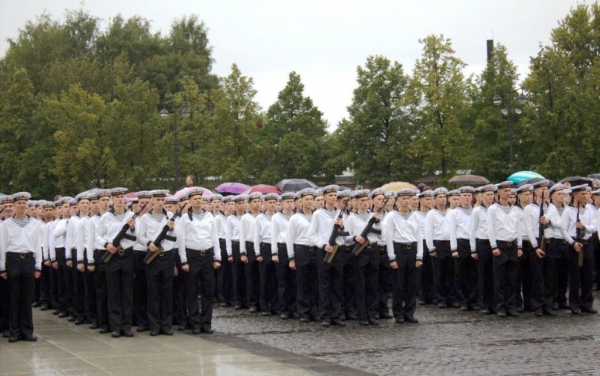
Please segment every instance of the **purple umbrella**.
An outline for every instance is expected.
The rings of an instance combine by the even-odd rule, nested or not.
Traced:
[[[225,182],[215,188],[215,192],[216,191],[220,193],[240,194],[244,191],[250,189],[251,187],[242,183],[232,182]]]

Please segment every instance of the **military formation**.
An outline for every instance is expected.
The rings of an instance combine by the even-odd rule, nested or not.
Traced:
[[[150,336],[173,335],[173,327],[196,334],[212,334],[213,304],[262,315],[342,327],[352,319],[365,326],[378,325],[380,320],[393,319],[398,324],[419,322],[415,314],[418,305],[434,304],[440,309],[453,308],[489,315],[517,317],[521,312],[533,312],[536,317],[556,316],[561,309],[574,314],[595,314],[592,290],[597,273],[600,190],[593,191],[590,183],[584,180],[565,185],[540,179],[514,187],[510,181],[480,187],[403,189],[392,193],[380,188],[351,190],[334,185],[295,192],[222,196],[200,187],[189,188],[182,197],[172,197],[167,190],[141,191],[128,203],[126,188],[103,189],[70,197],[57,196],[54,201],[33,201],[26,191],[0,198],[0,329],[9,342],[36,341],[31,309],[37,307],[79,325],[119,338],[147,331]]]

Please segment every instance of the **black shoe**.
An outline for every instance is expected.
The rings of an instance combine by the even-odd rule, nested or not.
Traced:
[[[201,331],[198,327],[197,329],[193,329],[192,332],[192,334],[200,334],[201,332]]]
[[[419,322],[418,319],[413,316],[409,316],[411,317],[405,317],[405,320],[406,322],[415,324]]]
[[[273,313],[269,310],[266,310],[260,313],[262,314],[260,315],[265,316],[271,316],[272,314]]]
[[[388,312],[390,311],[384,311],[380,312],[380,318],[383,319],[391,319],[394,317]]]
[[[181,325],[178,327],[178,331],[185,331],[189,329],[190,329],[188,325]]]
[[[513,310],[509,310],[506,312],[507,316],[514,317],[518,317],[520,316],[519,312],[515,311],[517,310],[511,309]]]
[[[79,325],[77,326],[84,324],[85,322],[85,320],[83,319],[78,319],[76,320],[75,321],[75,325]]]
[[[239,310],[243,309],[242,305],[235,305],[235,310]]]
[[[360,325],[367,326],[369,325],[369,321],[367,320],[360,320],[358,321]]]
[[[461,311],[469,311],[469,309],[468,305],[461,305],[460,308]]]
[[[5,330],[2,334],[2,337],[5,338],[9,338],[10,336],[10,332],[8,329],[6,332]]]
[[[535,316],[538,317],[543,317],[544,315],[544,313],[542,309],[540,308],[541,309],[537,309],[535,312]]]
[[[145,332],[147,330],[146,326],[141,325],[139,326],[138,326],[136,330],[138,333],[143,332]]]
[[[485,308],[480,310],[480,313],[484,315],[491,315],[492,313],[492,312],[489,308]]]
[[[152,336],[157,336],[159,335],[158,331],[150,331],[149,335]]]
[[[579,315],[581,312],[582,311],[578,308],[573,308],[575,309],[571,309],[571,313],[575,315]]]
[[[418,304],[421,305],[425,305],[427,304],[425,300],[418,300]]]
[[[111,333],[111,337],[114,338],[119,338],[121,335],[120,331],[114,331]]]
[[[301,317],[303,318],[300,318],[300,322],[303,323],[308,323],[310,322],[309,318],[305,317]]]
[[[93,330],[98,329],[98,325],[95,323],[90,323],[88,327]]]
[[[64,318],[68,317],[68,313],[66,312],[60,312],[58,315],[59,318]]]
[[[553,310],[557,310],[559,309],[559,305],[558,302],[554,301],[556,302],[553,302],[552,307]]]
[[[209,327],[201,327],[201,333],[208,334],[212,334],[215,332]]]
[[[373,318],[369,318],[368,321],[369,324],[372,325],[379,325],[379,324],[378,320],[377,320]]]
[[[596,314],[599,312],[596,309],[592,308],[582,308],[581,311],[585,313],[592,314]]]
[[[451,308],[460,308],[460,304],[454,301],[455,302],[451,302],[448,306]]]
[[[342,321],[346,321],[347,319],[346,315],[343,311],[340,316],[340,320]]]
[[[99,331],[100,334],[105,334],[109,332],[110,331],[106,328],[100,328]]]
[[[507,315],[506,311],[502,310],[500,310],[497,312],[497,316],[502,317],[507,317]]]
[[[398,324],[403,324],[405,323],[405,319],[402,317],[398,317],[400,318],[396,318],[395,321]]]
[[[344,327],[347,325],[339,319],[334,319],[330,321],[333,326]]]
[[[355,313],[351,312],[347,313],[346,314],[346,319],[349,320],[357,320],[358,318]]]
[[[516,310],[516,312],[521,313],[523,313],[525,311],[524,307],[517,307]]]
[[[331,325],[331,321],[328,319],[327,320],[323,320],[322,322],[322,326],[327,328],[328,327],[332,326]]]
[[[130,331],[124,331],[123,334],[123,336],[131,338],[132,337],[134,337],[134,333]]]
[[[21,340],[32,342],[36,342],[38,338],[34,335],[33,334],[29,335],[23,335],[21,336]]]
[[[445,302],[441,302],[437,304],[437,307],[441,309],[443,309],[447,308],[447,304]]]
[[[565,302],[561,303],[560,303],[557,309],[568,310],[570,309],[569,305]]]
[[[8,340],[8,342],[17,342],[19,341],[19,337],[17,336],[10,336]]]
[[[292,315],[293,318],[296,319],[300,319],[300,314],[296,311],[294,311]]]
[[[40,303],[39,302],[35,302],[33,303],[32,304],[32,308],[36,308],[40,307]]]
[[[58,310],[53,310],[52,314],[55,315],[59,315],[60,313],[60,311]]]
[[[249,312],[252,313],[256,313],[258,312],[258,308],[256,306],[252,306],[249,308]]]
[[[71,315],[68,319],[68,322],[74,322],[78,319],[76,317],[72,316]]]
[[[557,312],[553,310],[545,310],[542,312],[546,315],[551,316],[557,316]]]
[[[174,334],[172,330],[170,330],[164,331],[163,329],[162,333],[163,335],[172,336]]]
[[[49,308],[48,304],[44,303],[40,306],[41,311],[47,311]]]
[[[229,305],[225,302],[223,302],[219,304],[221,305],[219,306],[223,307],[227,307]]]
[[[281,319],[286,320],[290,319],[290,316],[288,312],[285,312],[281,314],[280,317]]]

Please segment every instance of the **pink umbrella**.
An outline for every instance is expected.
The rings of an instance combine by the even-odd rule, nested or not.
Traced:
[[[277,187],[269,185],[261,184],[253,186],[241,193],[243,194],[247,194],[257,192],[259,192],[263,194],[272,193],[280,194],[281,190]]]
[[[125,195],[125,198],[129,199],[133,199],[137,198],[137,192],[130,192]]]
[[[227,183],[223,183],[214,189],[216,191],[220,193],[240,194],[246,190],[251,188],[251,187],[247,185],[242,183],[232,182],[225,182]]]

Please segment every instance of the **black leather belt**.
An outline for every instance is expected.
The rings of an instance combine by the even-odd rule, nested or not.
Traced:
[[[498,240],[496,241],[497,245],[499,245],[504,247],[508,247],[517,246],[517,242],[516,240],[510,241],[504,241]]]
[[[195,253],[199,253],[200,256],[203,257],[210,254],[212,257],[213,250],[214,248],[212,247],[206,250],[196,250],[188,248],[186,248],[186,252]]]
[[[294,247],[299,249],[306,250],[312,252],[316,251],[318,248],[315,246],[299,245],[295,244]]]
[[[17,257],[21,259],[29,258],[34,256],[35,255],[31,252],[21,252],[23,253],[17,252],[7,252],[7,254],[8,256]]]
[[[415,249],[417,246],[417,242],[405,243],[394,242],[395,247],[396,245],[400,247],[405,249],[410,250],[414,247]]]

